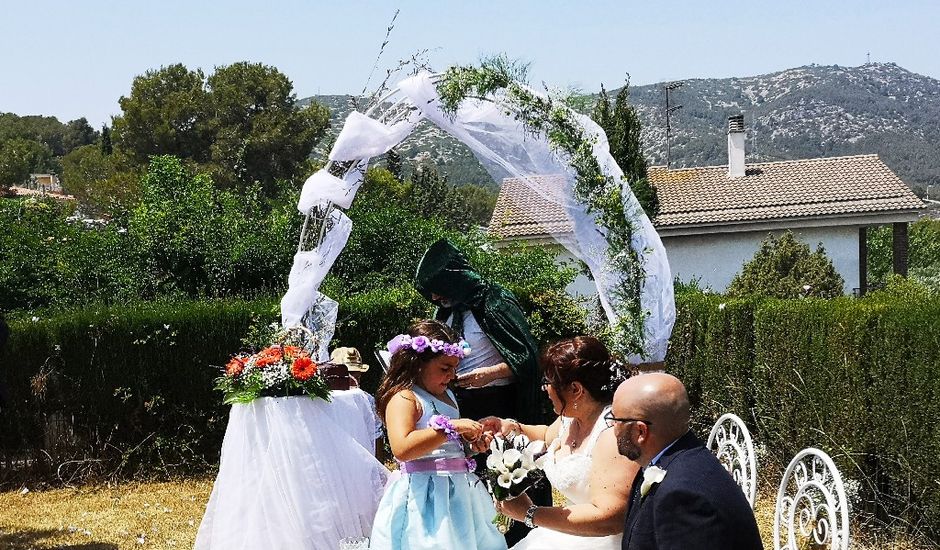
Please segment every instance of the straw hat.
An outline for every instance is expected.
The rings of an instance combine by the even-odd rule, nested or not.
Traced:
[[[330,357],[330,362],[344,365],[352,372],[365,372],[369,370],[369,365],[363,363],[360,352],[355,347],[340,347],[333,350]]]

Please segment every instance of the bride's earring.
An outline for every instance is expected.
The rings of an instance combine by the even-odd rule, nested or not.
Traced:
[[[577,410],[578,408],[578,402],[576,401],[573,406],[574,410]]]

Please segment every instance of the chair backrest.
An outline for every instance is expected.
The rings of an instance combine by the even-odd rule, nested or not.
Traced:
[[[391,355],[387,350],[381,349],[376,349],[374,353],[377,360],[379,364],[383,370],[386,374],[390,365]]]
[[[834,550],[847,550],[849,546],[849,505],[841,476],[829,455],[815,448],[808,448],[799,452],[789,464],[780,485],[776,501],[774,523],[774,550],[795,550],[799,548],[824,546]]]
[[[708,438],[707,447],[714,452],[719,460],[743,491],[752,509],[754,508],[757,484],[756,469],[756,458],[753,443],[748,430],[742,420],[734,414],[729,413],[721,416],[712,429]]]

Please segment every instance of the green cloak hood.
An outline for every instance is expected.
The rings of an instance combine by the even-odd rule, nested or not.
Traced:
[[[427,250],[418,266],[414,286],[424,297],[438,306],[434,318],[443,322],[453,313],[453,329],[462,334],[463,312],[469,310],[486,335],[516,376],[519,400],[518,406],[519,420],[525,423],[541,423],[540,381],[537,362],[538,347],[530,331],[528,323],[516,297],[509,291],[498,284],[487,282],[472,268],[464,255],[448,239],[440,239]],[[433,293],[448,299],[448,308],[431,298]]]

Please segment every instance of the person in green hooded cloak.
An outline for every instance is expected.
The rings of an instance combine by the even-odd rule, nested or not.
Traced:
[[[543,422],[537,360],[538,348],[518,300],[511,292],[499,285],[485,280],[474,270],[462,252],[446,239],[440,239],[426,251],[417,268],[415,287],[423,296],[438,307],[434,318],[449,325],[470,344],[472,352],[458,364],[457,388],[455,392],[462,413],[465,417],[476,419],[491,415],[503,418],[517,418],[523,422]]]
[[[458,363],[456,396],[461,414],[464,418],[479,419],[489,416],[516,419],[524,423],[544,424],[541,385],[538,363],[538,347],[518,300],[511,292],[499,285],[485,280],[475,271],[461,251],[445,238],[428,247],[417,269],[415,287],[423,296],[437,306],[435,318],[450,326],[469,343],[472,352]],[[547,483],[529,490],[529,495],[536,504],[550,506],[552,502],[552,488]],[[515,522],[504,535],[510,547],[523,538],[530,530],[523,522]]]

